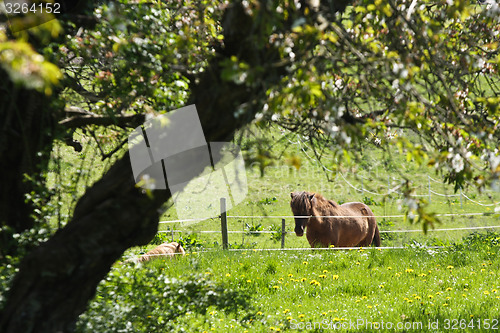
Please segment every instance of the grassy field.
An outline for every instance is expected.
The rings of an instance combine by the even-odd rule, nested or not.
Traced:
[[[222,332],[327,331],[336,329],[351,332],[385,331],[389,332],[416,331],[446,332],[453,331],[487,331],[499,328],[500,281],[498,277],[500,234],[476,234],[467,238],[459,244],[443,249],[407,249],[397,250],[365,249],[341,251],[337,250],[293,251],[257,251],[192,253],[174,260],[156,260],[140,266],[116,265],[107,281],[103,282],[90,311],[83,316],[79,326],[82,331],[112,331],[127,331],[169,332],[172,327],[190,332]],[[209,281],[223,286],[223,290],[240,290],[248,303],[236,312],[229,312],[207,305],[200,314],[200,308],[186,308],[179,294],[196,303],[197,299],[188,297],[190,288],[183,285],[176,289],[175,296],[169,298],[164,291],[171,289],[167,285],[188,279],[189,276],[198,282]],[[183,315],[172,320],[166,320],[178,304]],[[238,298],[233,296],[232,301],[238,304]]]
[[[281,228],[281,219],[271,216],[290,216],[289,192],[300,190],[316,191],[339,202],[360,201],[369,205],[377,216],[405,215],[405,201],[398,193],[387,194],[388,188],[395,189],[406,178],[412,181],[417,197],[429,200],[429,185],[434,193],[454,195],[452,186],[442,184],[434,170],[409,162],[401,155],[389,156],[369,146],[363,147],[363,160],[345,164],[334,173],[326,170],[315,161],[311,149],[297,137],[281,137],[282,133],[271,133],[279,143],[273,151],[298,158],[301,166],[298,170],[282,158],[268,164],[262,176],[259,165],[248,166],[247,173],[249,191],[246,200],[229,211],[228,230],[243,232],[229,234],[230,251],[221,251],[220,218],[193,223],[166,223],[160,225],[160,231],[175,230],[174,239],[183,243],[189,255],[172,260],[157,260],[141,265],[117,263],[106,280],[102,282],[95,298],[77,326],[78,332],[169,332],[173,330],[191,332],[222,332],[325,331],[338,330],[352,332],[385,331],[389,332],[416,331],[444,332],[453,331],[488,331],[500,328],[500,313],[499,254],[500,234],[487,231],[459,230],[421,232],[422,226],[401,218],[378,218],[380,231],[401,230],[420,230],[412,233],[382,233],[382,247],[403,246],[403,249],[318,250],[310,251],[279,251],[280,241],[276,234],[249,234],[250,230],[275,231]],[[97,179],[110,163],[95,160],[96,148],[90,145],[86,152],[77,154],[68,149],[62,152],[62,169],[77,171],[51,175],[55,188],[63,189],[72,177],[81,177],[79,185],[61,195],[61,212],[69,213],[71,206],[88,185]],[[473,216],[442,216],[435,229],[494,226],[500,225],[498,214],[492,214],[495,206],[483,206],[464,198],[431,194],[428,211],[443,214],[481,213]],[[308,248],[307,239],[294,236],[294,219],[286,218],[286,248]],[[472,200],[487,205],[500,201],[500,194],[493,192],[478,193],[471,187],[462,191]],[[133,257],[153,247],[153,243],[148,246],[130,249],[123,258]],[[163,222],[178,219],[172,206],[162,217]],[[171,239],[171,232],[157,234],[154,244]],[[323,162],[326,168],[332,168],[332,157],[326,156]],[[446,247],[429,249],[423,246],[437,246]],[[255,216],[249,219],[236,216]]]

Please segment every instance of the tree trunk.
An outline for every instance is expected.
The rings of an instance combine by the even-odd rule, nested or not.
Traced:
[[[26,200],[25,195],[33,190],[36,185],[32,182],[42,181],[42,176],[38,173],[46,167],[50,157],[55,126],[55,120],[54,113],[48,108],[49,98],[40,92],[25,89],[18,87],[12,82],[3,79],[0,88],[0,178],[0,227],[10,228],[0,230],[0,241],[3,245],[0,249],[0,262],[5,255],[16,255],[16,249],[10,246],[13,232],[20,233],[35,226],[31,216],[33,212],[33,207],[30,202]],[[9,75],[0,67],[0,77],[5,78]],[[29,175],[33,181],[27,181],[24,175]]]

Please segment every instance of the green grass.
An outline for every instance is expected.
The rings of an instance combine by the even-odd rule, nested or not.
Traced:
[[[453,319],[475,325],[460,331],[478,331],[477,322],[484,323],[484,319],[499,320],[500,288],[498,268],[500,264],[499,248],[500,234],[485,235],[474,235],[459,244],[449,248],[432,250],[414,249],[392,250],[369,249],[351,250],[277,251],[257,251],[221,252],[192,253],[176,260],[156,260],[140,266],[117,266],[112,276],[124,277],[133,272],[134,276],[147,276],[150,281],[148,288],[134,290],[123,294],[121,301],[112,303],[114,308],[126,309],[144,294],[154,292],[158,281],[166,277],[182,280],[189,276],[198,276],[198,279],[213,281],[231,290],[236,289],[248,294],[249,305],[235,314],[227,314],[210,306],[204,316],[193,311],[175,321],[177,328],[183,327],[190,332],[255,332],[294,331],[303,326],[321,322],[325,325],[344,324],[349,332],[385,331],[398,331],[395,325],[419,325],[414,323],[422,323],[425,332],[430,322],[439,322],[439,329],[432,332],[446,332],[445,326],[448,320]],[[156,321],[162,312],[160,307],[158,314],[151,314],[147,319],[133,316],[133,310],[125,317],[135,326],[142,320]],[[101,316],[110,315],[105,300],[111,297],[101,293],[96,301]],[[393,323],[395,329],[385,330],[368,329],[373,322]],[[248,312],[252,315],[249,320],[241,320]],[[133,285],[133,279],[126,282]],[[117,284],[112,280],[106,283]]]

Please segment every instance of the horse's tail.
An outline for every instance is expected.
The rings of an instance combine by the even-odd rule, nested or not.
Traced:
[[[375,227],[375,231],[374,236],[372,241],[372,245],[374,242],[376,247],[380,247],[381,243],[380,235],[379,230],[377,224]]]

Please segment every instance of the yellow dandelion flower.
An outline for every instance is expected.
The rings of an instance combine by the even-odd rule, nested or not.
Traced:
[[[300,314],[299,313],[298,318],[303,318],[306,316],[304,314]]]
[[[257,315],[261,315],[264,313],[260,311],[259,311],[255,314]]]
[[[226,277],[230,277],[231,275],[232,274],[228,273],[227,272]]]
[[[292,316],[288,316],[285,318],[289,321],[290,321],[294,318]]]
[[[490,293],[490,292],[486,290],[482,293],[485,295],[489,295]]]
[[[306,265],[308,265],[308,263],[309,262],[305,261],[301,264]]]
[[[388,266],[387,269],[388,270],[392,270],[392,267]]]
[[[369,309],[372,309],[372,306],[371,305],[367,305],[368,310]]]
[[[446,269],[450,269],[450,270],[454,268],[454,266],[450,265],[446,267],[448,268]]]
[[[339,276],[337,275],[332,275],[332,277],[334,280],[338,280],[339,278]]]
[[[250,283],[253,281],[250,279],[249,279],[245,282]]]
[[[364,299],[367,299],[367,296],[363,296],[360,298]]]
[[[322,274],[323,273],[325,274],[329,272],[327,270],[323,270]]]
[[[277,289],[281,288],[280,287],[276,285],[272,287],[274,288],[273,289],[277,290]]]
[[[307,281],[307,278],[301,278],[301,280],[299,281],[303,282]]]
[[[445,289],[447,290],[445,291],[451,291],[454,289],[450,287],[449,287]]]
[[[334,262],[330,260],[328,263],[331,264]]]
[[[441,306],[445,307],[449,305],[448,303],[443,303],[443,305]]]
[[[355,303],[359,303],[360,301],[358,298],[356,301],[355,299]]]
[[[288,277],[293,277],[293,274],[288,274]]]
[[[405,271],[408,273],[412,273],[414,270],[410,268],[407,268]]]
[[[291,309],[286,309],[284,310],[283,311],[284,315],[285,314],[291,311],[289,310]]]
[[[381,285],[380,283],[379,288],[385,288],[385,287],[382,283]]]
[[[322,274],[317,277],[321,278],[326,278],[327,276],[323,274]]]
[[[435,296],[432,295],[428,295],[428,298],[431,299]]]
[[[322,312],[321,315],[326,316],[327,314],[327,312]]]
[[[356,265],[360,265],[360,264],[359,260],[357,263],[356,261]]]

